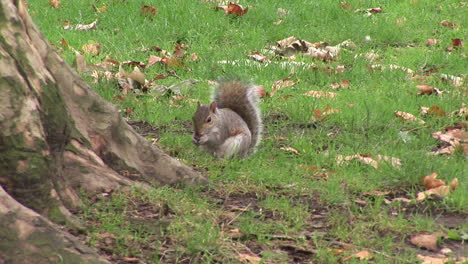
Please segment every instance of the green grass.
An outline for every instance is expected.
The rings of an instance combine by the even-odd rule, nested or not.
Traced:
[[[121,94],[115,81],[94,81],[87,75],[82,75],[100,95],[117,105],[124,113],[127,108],[133,109],[128,119],[146,121],[159,129],[158,146],[189,165],[201,169],[212,183],[208,189],[194,187],[185,189],[159,188],[146,193],[136,190],[126,194],[116,194],[85,206],[83,216],[90,224],[87,234],[90,244],[102,248],[103,239],[97,235],[108,232],[114,234],[109,258],[137,257],[146,263],[190,262],[195,263],[240,263],[239,254],[246,253],[262,257],[265,263],[339,263],[344,257],[361,250],[370,249],[373,256],[371,263],[414,263],[419,250],[408,244],[408,238],[419,232],[451,231],[467,233],[467,223],[448,228],[437,221],[436,215],[466,217],[468,210],[467,158],[461,152],[448,156],[426,156],[438,143],[430,134],[465,119],[458,117],[420,117],[419,107],[437,105],[447,112],[458,110],[466,99],[466,86],[454,87],[440,79],[439,74],[464,75],[467,68],[466,49],[449,52],[445,51],[453,38],[467,38],[467,5],[457,1],[349,1],[352,10],[343,9],[336,1],[240,1],[242,5],[250,7],[249,12],[240,18],[213,11],[216,4],[199,1],[147,1],[143,4],[158,7],[158,14],[152,19],[140,15],[141,1],[102,0],[98,1],[64,1],[57,10],[42,1],[29,1],[29,11],[40,29],[68,63],[73,64],[75,52],[59,45],[62,38],[78,51],[83,44],[99,41],[102,50],[98,56],[85,55],[88,63],[99,63],[107,56],[121,62],[130,60],[147,62],[149,56],[158,53],[142,50],[155,45],[172,53],[175,43],[181,42],[189,47],[188,54],[197,53],[199,60],[185,62],[188,67],[169,67],[158,63],[144,70],[147,80],[170,69],[183,79],[199,80],[195,85],[181,90],[185,100],[174,102],[171,97],[151,94]],[[226,75],[235,75],[271,90],[273,82],[290,76],[299,81],[296,85],[279,90],[274,97],[261,99],[261,109],[265,124],[265,136],[257,152],[249,159],[221,161],[202,153],[191,144],[191,117],[199,100],[207,104],[211,88],[207,81]],[[338,59],[329,63],[300,57],[296,60],[316,64],[318,68],[346,65],[347,71],[330,75],[323,71],[272,64],[266,67],[224,64],[218,61],[246,61],[249,54],[273,45],[277,41],[293,35],[310,42],[325,41],[333,45],[349,39],[356,43],[356,50],[343,50]],[[417,192],[423,190],[420,178],[438,170],[440,178],[448,182],[455,177],[459,179],[459,188],[441,201],[426,201],[418,205],[386,204],[382,197],[364,196],[369,190],[392,191],[396,197],[415,198]],[[441,96],[417,96],[416,82],[400,70],[368,71],[369,61],[356,55],[372,51],[381,56],[374,64],[404,66],[420,74],[423,67],[440,70],[428,77],[428,83],[446,92]],[[339,166],[336,162],[337,155],[352,155],[356,153],[397,157],[403,163],[399,169],[384,163],[377,169],[355,162]],[[143,204],[150,204],[155,214],[147,225],[135,224],[136,216],[131,212]],[[315,109],[323,109],[328,105],[342,111],[316,123],[318,128],[307,127]],[[99,19],[97,29],[88,31],[65,31],[60,20],[68,20],[73,24],[88,24]],[[427,121],[424,125],[403,122],[394,116],[395,111],[409,112]],[[301,95],[310,90],[338,92],[336,99],[317,99]],[[339,247],[336,242],[350,243],[355,247],[340,254],[332,254],[330,249]],[[331,90],[330,84],[345,79],[351,83],[351,89]],[[384,12],[368,16],[352,11],[380,6]],[[326,179],[313,176],[317,172],[306,167],[322,168],[330,174]],[[289,11],[280,25],[274,24],[279,18],[278,7]],[[425,47],[425,39],[440,38],[441,45]],[[178,84],[180,79],[169,78],[156,82],[163,85]],[[455,28],[442,27],[441,20],[459,21]],[[292,146],[301,153],[296,156],[279,148]],[[106,12],[96,13],[91,4],[108,7]],[[410,140],[405,142],[398,134],[407,130]],[[293,241],[297,249],[281,246],[284,242]],[[242,234],[239,238],[233,237],[228,231],[235,229]],[[306,253],[298,253],[297,247],[307,248]],[[357,199],[365,200],[366,205],[356,204]],[[287,137],[284,141],[276,140],[276,136]],[[287,95],[293,95],[285,100],[277,99]],[[323,217],[317,219],[318,208]],[[318,222],[323,227],[312,227]]]

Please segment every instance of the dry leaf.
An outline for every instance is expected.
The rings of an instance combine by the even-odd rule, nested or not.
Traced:
[[[425,124],[425,121],[422,120],[417,118],[413,115],[405,112],[397,111],[395,113],[396,118],[397,117],[399,117],[406,121],[413,122],[417,122],[421,124]]]
[[[313,114],[312,119],[315,120],[322,120],[328,116],[332,114],[342,112],[338,109],[332,108],[331,107],[327,105],[323,110],[315,109],[313,110]]]
[[[458,39],[453,39],[451,40],[452,44],[453,47],[456,48],[460,48],[464,47],[462,40],[457,38]]]
[[[343,257],[343,261],[347,261],[353,258],[358,258],[360,260],[367,260],[371,258],[372,258],[372,255],[369,251],[365,250],[364,250],[344,258]]]
[[[450,186],[450,188],[452,191],[456,189],[458,185],[458,178],[454,178],[451,182],[449,186]]]
[[[446,21],[448,20],[444,20],[440,22],[440,26],[441,25],[445,27],[453,28],[459,23],[456,21],[452,22]]]
[[[82,49],[84,53],[91,54],[89,55],[95,56],[99,55],[101,46],[100,45],[99,43],[95,42],[96,43],[89,44],[85,44],[80,48]]]
[[[270,93],[270,97],[274,96],[278,90],[282,89],[283,88],[295,85],[297,82],[297,81],[295,82],[290,80],[291,78],[289,77],[281,80],[279,80],[274,82],[272,87],[272,91]]]
[[[95,5],[93,4],[92,6],[94,10],[98,12],[98,13],[102,13],[107,11],[107,7],[105,6],[99,7],[99,8]]]
[[[153,65],[158,62],[161,62],[162,60],[162,58],[157,56],[151,55],[150,56],[148,60],[148,64],[147,62],[146,67],[149,67]]]
[[[215,11],[221,9],[225,11],[225,14],[234,14],[238,16],[244,15],[248,11],[248,7],[244,9],[242,6],[234,3],[230,2],[228,6],[220,6],[216,7]]]
[[[291,147],[280,147],[280,149],[285,151],[290,152],[296,155],[299,155],[300,154],[299,151]]]
[[[282,40],[276,42],[277,46],[280,48],[285,48],[290,45],[295,41],[296,41],[296,37],[295,36],[291,36],[291,37],[286,38]]]
[[[438,187],[427,190],[423,192],[419,192],[417,195],[416,201],[421,202],[425,200],[426,199],[435,197],[436,198],[442,198],[447,196],[450,192],[450,187],[446,185],[443,185]]]
[[[343,163],[350,164],[348,163],[352,160],[356,160],[360,161],[360,162],[371,166],[377,169],[378,167],[378,162],[383,161],[390,163],[393,167],[397,168],[401,168],[401,163],[400,159],[394,157],[390,157],[381,155],[377,155],[374,159],[372,156],[359,154],[358,154],[353,155],[344,157],[343,155],[338,155],[337,158],[337,164],[340,165]]]
[[[320,98],[324,97],[333,98],[337,96],[337,94],[332,92],[318,91],[310,91],[305,93],[302,95],[310,96],[316,98]]]
[[[371,191],[362,193],[362,195],[367,196],[372,196],[370,195],[377,196],[385,196],[391,193],[390,191],[382,191],[375,190]]]
[[[238,259],[242,262],[252,263],[253,264],[259,264],[261,260],[261,258],[255,255],[242,253],[239,253],[238,255]]]
[[[427,235],[429,234],[423,234],[415,236],[410,239],[410,242],[414,245],[421,248],[425,248],[432,251],[438,251],[439,247],[438,249],[437,243],[439,235],[438,233]]]
[[[257,51],[253,53],[248,55],[248,57],[254,60],[255,61],[262,62],[262,63],[266,61],[267,61],[267,57],[266,56],[261,54],[261,53]]]
[[[348,88],[350,88],[350,84],[348,80],[343,79],[340,83],[336,83],[336,82],[333,83],[329,86],[333,89]]]
[[[423,185],[426,189],[426,190],[438,187],[444,185],[446,183],[439,179],[436,179],[439,173],[438,172],[434,172],[422,178],[422,180]]]
[[[49,6],[50,5],[55,8],[58,8],[61,4],[59,0],[52,0],[49,2]]]
[[[443,93],[438,89],[432,86],[428,85],[416,85],[416,88],[420,90],[421,91],[417,94],[420,95],[427,95],[434,94],[439,95]]]
[[[434,46],[440,43],[440,40],[436,39],[428,39],[425,41],[425,45],[428,46]]]
[[[258,98],[262,98],[266,96],[266,91],[264,87],[265,86],[260,85],[256,85],[255,87],[257,94],[260,97]]]
[[[75,26],[75,30],[82,31],[93,29],[96,27],[98,20],[96,19],[95,21],[91,23],[86,25],[82,24],[79,24]]]
[[[157,8],[152,6],[144,5],[143,6],[140,10],[140,14],[149,18],[154,18],[156,16],[157,12]]]
[[[417,255],[417,258],[423,261],[421,264],[443,264],[449,261],[449,259],[445,257],[441,258],[439,257],[425,256],[421,255]]]
[[[342,8],[346,9],[350,9],[351,8],[351,4],[349,4],[351,3],[341,2],[339,3]]]

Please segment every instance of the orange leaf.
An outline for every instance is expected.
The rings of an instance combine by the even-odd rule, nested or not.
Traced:
[[[152,18],[156,16],[157,12],[157,8],[155,7],[150,6],[146,5],[142,5],[144,6],[140,9],[140,14],[147,17]]]
[[[49,6],[50,5],[55,8],[58,8],[61,4],[59,0],[52,0],[49,2]]]

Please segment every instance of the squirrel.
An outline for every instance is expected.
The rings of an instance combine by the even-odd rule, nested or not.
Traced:
[[[222,81],[214,90],[211,103],[206,105],[198,103],[198,107],[192,119],[194,132],[193,133],[192,142],[204,150],[221,159],[228,159],[234,157],[243,158],[248,156],[255,152],[257,146],[261,140],[262,126],[262,121],[259,106],[259,97],[256,89],[254,85],[245,83],[237,80],[232,80],[228,81]]]

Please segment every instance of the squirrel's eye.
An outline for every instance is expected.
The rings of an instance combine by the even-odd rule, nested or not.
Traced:
[[[210,123],[212,120],[210,116],[208,118],[207,116],[206,123]]]

